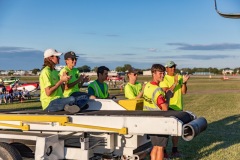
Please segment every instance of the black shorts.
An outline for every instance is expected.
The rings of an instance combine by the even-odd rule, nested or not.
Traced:
[[[166,147],[168,142],[169,135],[149,135],[149,136],[151,140],[152,145],[155,146],[161,146]]]

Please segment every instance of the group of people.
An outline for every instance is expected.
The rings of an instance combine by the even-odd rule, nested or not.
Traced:
[[[23,90],[19,90],[11,88],[10,88],[9,92],[8,90],[3,90],[5,91],[0,92],[0,104],[5,103],[5,104],[9,103],[13,103],[13,100],[16,99],[20,101],[21,102],[23,102],[24,99],[29,99],[30,95],[29,91],[24,88],[26,87],[23,87]]]
[[[43,110],[50,112],[59,111],[65,110],[71,113],[76,113],[80,111],[89,108],[87,103],[89,99],[102,98],[108,98],[109,96],[107,83],[103,82],[107,79],[109,70],[107,67],[103,66],[98,67],[97,72],[97,80],[93,81],[88,87],[88,93],[80,92],[80,88],[84,82],[89,82],[89,77],[85,75],[79,73],[79,69],[75,68],[77,61],[78,57],[72,50],[64,54],[64,58],[66,65],[64,68],[59,71],[56,70],[55,67],[59,63],[60,57],[63,54],[53,49],[47,49],[44,53],[44,62],[43,67],[40,74],[39,80],[41,88],[40,100],[42,105]]]
[[[80,74],[78,69],[74,68],[77,62],[78,57],[74,52],[70,51],[64,54],[64,58],[66,65],[59,73],[55,68],[55,65],[59,64],[59,60],[62,53],[58,52],[54,49],[47,49],[44,53],[44,62],[39,79],[41,88],[40,99],[44,110],[51,112],[64,110],[72,113],[76,113],[88,107],[87,103],[89,99],[101,98],[102,99],[110,98],[108,90],[108,86],[106,82],[108,75],[109,68],[102,66],[98,67],[97,72],[97,79],[88,85],[88,93],[80,92],[80,88],[84,82],[88,82],[90,77]],[[131,67],[127,72],[128,82],[124,88],[125,97],[129,99],[142,98],[144,99],[143,111],[165,111],[170,110],[183,111],[183,104],[182,95],[187,93],[187,82],[189,78],[189,75],[183,75],[175,74],[176,64],[172,61],[168,61],[165,66],[158,64],[153,64],[151,68],[152,77],[151,81],[143,84],[137,82],[138,71]],[[167,156],[165,149],[168,142],[168,136],[164,135],[152,135],[150,136],[153,146],[151,153],[151,160],[161,160]],[[177,147],[178,143],[178,137],[172,137],[172,144],[173,142],[172,153],[173,156],[179,156],[179,152]]]
[[[177,65],[172,61],[168,61],[165,66],[158,64],[153,64],[151,68],[152,77],[152,81],[142,84],[137,82],[137,78],[138,72],[132,67],[127,73],[129,81],[125,86],[125,97],[129,99],[141,98],[141,96],[144,100],[143,110],[148,111],[165,111],[169,110],[182,111],[183,109],[183,99],[182,95],[187,93],[187,82],[190,77],[187,75],[183,75],[175,74],[176,67]],[[152,135],[150,136],[153,147],[150,155],[152,160],[161,160],[169,157],[165,149],[167,145],[168,141],[168,135]],[[171,157],[180,157],[181,155],[177,148],[178,144],[178,137],[172,136],[172,150]]]

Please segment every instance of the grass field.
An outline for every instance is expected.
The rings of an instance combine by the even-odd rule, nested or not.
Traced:
[[[208,77],[199,78],[191,77],[188,83],[188,94],[184,95],[184,110],[188,110],[191,111],[200,117],[202,116],[206,118],[208,122],[208,126],[207,130],[202,133],[190,142],[180,140],[179,147],[180,151],[183,153],[184,157],[176,160],[236,160],[240,159],[240,78],[231,78],[224,81],[218,77],[209,79]],[[0,105],[0,109],[19,108],[31,108],[40,107],[39,97],[35,97],[30,101],[25,101],[22,103],[16,102],[13,104],[4,105]],[[118,89],[113,89],[115,90],[110,90],[111,94],[124,94]],[[139,80],[141,82],[146,81],[150,79],[150,77],[141,77],[140,75]],[[170,142],[167,151],[170,151],[171,145]]]

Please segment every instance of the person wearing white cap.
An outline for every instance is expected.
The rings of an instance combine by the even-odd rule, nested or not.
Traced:
[[[71,113],[75,113],[80,111],[80,108],[76,105],[75,104],[75,98],[71,96],[67,98],[63,98],[63,92],[62,87],[63,83],[67,82],[70,78],[66,73],[63,73],[63,75],[59,77],[58,73],[59,72],[55,70],[55,65],[59,64],[59,60],[62,53],[58,52],[54,49],[46,49],[44,53],[44,62],[39,79],[41,91],[40,98],[41,103],[43,110],[50,112],[60,111],[63,110],[67,111]]]

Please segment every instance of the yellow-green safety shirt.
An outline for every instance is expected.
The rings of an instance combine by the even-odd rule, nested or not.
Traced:
[[[76,68],[69,69],[68,66],[65,66],[62,70],[61,68],[60,75],[60,76],[64,74],[62,73],[66,72],[68,75],[69,76],[71,77],[67,83],[68,83],[68,84],[73,82],[79,79],[80,74],[78,69]],[[63,93],[64,97],[69,97],[72,93],[77,92],[81,91],[80,90],[79,85],[78,87],[78,82],[77,84],[70,88],[66,89],[65,88]]]
[[[39,79],[41,91],[40,89],[40,99],[43,110],[46,109],[49,104],[52,100],[57,99],[63,97],[63,94],[62,89],[63,88],[59,87],[49,96],[46,95],[45,88],[54,86],[60,79],[58,73],[59,75],[59,72],[55,70],[52,70],[47,66],[41,71]]]
[[[179,111],[183,110],[183,102],[182,93],[181,86],[182,88],[183,79],[182,75],[178,75],[178,83],[175,87],[174,89],[174,93],[172,98],[170,98],[169,107],[169,108],[173,108],[171,109]],[[165,75],[164,79],[161,83],[160,81],[160,87],[163,88],[170,88],[174,83],[174,77],[176,76],[173,76]]]
[[[125,86],[124,88],[125,98],[130,99],[135,99],[141,91],[142,89],[142,84],[138,82],[137,82],[134,84],[132,84],[128,82]]]
[[[93,82],[89,84],[88,88],[89,88],[91,87],[94,91],[94,96],[99,97],[97,98],[105,99],[109,97],[108,88],[108,86],[104,81],[103,84],[104,87],[103,88],[104,90],[102,91],[97,82],[97,80],[93,81]]]
[[[159,86],[151,84],[151,82],[148,82],[145,86],[143,95],[144,103],[143,110],[158,111],[162,110],[158,107],[157,102],[157,98],[161,95],[165,96],[165,93],[164,92]]]

